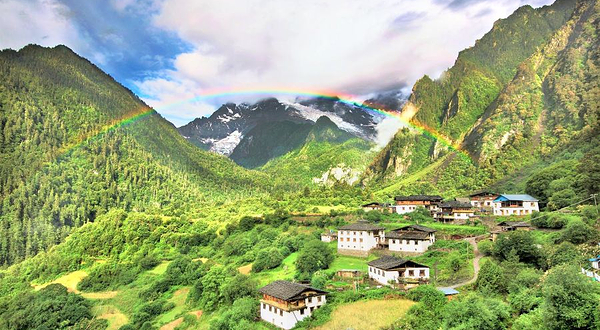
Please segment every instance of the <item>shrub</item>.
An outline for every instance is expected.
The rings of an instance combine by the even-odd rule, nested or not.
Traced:
[[[252,272],[259,272],[268,269],[276,268],[280,265],[284,258],[277,248],[272,247],[270,248],[264,249],[258,252],[256,259],[252,266]]]
[[[149,255],[140,259],[139,264],[140,268],[144,270],[149,270],[157,266],[160,262],[157,258],[151,255]]]
[[[477,245],[479,252],[486,256],[488,256],[492,255],[494,247],[494,243],[492,241],[488,240],[481,240]]]
[[[574,244],[579,244],[584,243],[593,239],[597,237],[597,232],[594,228],[589,226],[582,221],[577,219],[572,221],[568,223],[564,230],[562,231],[561,240],[570,242]]]
[[[327,269],[334,259],[334,256],[330,248],[323,242],[315,240],[311,240],[300,250],[296,264],[299,276],[309,279],[311,278],[313,273],[321,269]]]

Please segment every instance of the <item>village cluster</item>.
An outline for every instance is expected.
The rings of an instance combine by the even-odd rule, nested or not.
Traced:
[[[498,216],[506,216],[510,215],[523,216],[539,210],[538,200],[528,195],[513,195],[482,192],[463,198],[457,198],[451,201],[445,201],[439,196],[422,195],[400,196],[395,197],[395,204],[371,203],[362,206],[365,211],[378,210],[403,214],[413,212],[419,207],[427,209],[436,220],[444,222],[459,220],[467,220],[477,217],[481,214],[492,214]],[[345,255],[368,256],[371,250],[375,249],[399,252],[405,255],[415,255],[425,252],[435,241],[435,230],[421,225],[410,225],[386,232],[383,227],[362,220],[355,223],[339,227],[337,232],[323,233],[320,239],[325,242],[337,241],[337,253]],[[326,303],[326,292],[303,284],[277,280],[260,289],[262,296],[260,307],[260,315],[263,320],[283,329],[291,329],[300,321],[311,315],[313,311]],[[430,270],[428,266],[409,260],[389,255],[368,262],[368,277],[381,285],[393,285],[407,289],[429,282]],[[528,230],[529,224],[522,222],[512,222],[507,221],[499,223],[501,231]],[[354,270],[340,270],[337,275],[354,277],[358,271]],[[459,292],[446,288],[443,292],[449,297]],[[499,232],[492,232],[493,240]]]

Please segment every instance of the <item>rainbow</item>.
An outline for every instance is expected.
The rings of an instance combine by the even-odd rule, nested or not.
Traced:
[[[140,107],[138,110],[127,116],[119,119],[114,120],[100,128],[92,132],[87,134],[87,136],[81,136],[76,139],[76,142],[69,143],[57,151],[59,158],[69,154],[74,150],[90,142],[103,136],[109,132],[130,124],[156,113],[154,109],[146,107]]]
[[[173,103],[157,108],[157,111],[164,110],[192,102],[210,99],[221,98],[230,98],[248,95],[255,96],[264,95],[265,97],[272,96],[288,95],[292,96],[334,99],[349,105],[358,107],[370,112],[376,113],[396,119],[409,128],[433,139],[460,155],[473,162],[473,159],[467,151],[461,149],[460,145],[452,142],[449,138],[432,128],[404,116],[399,112],[387,109],[383,106],[373,103],[366,104],[358,99],[355,95],[348,94],[327,90],[309,91],[305,90],[285,88],[265,89],[253,89],[214,89],[204,90],[203,93],[192,98]]]
[[[409,128],[433,139],[434,139],[446,147],[469,160],[473,158],[457,144],[454,143],[448,138],[436,130],[409,118],[405,118],[401,113],[389,110],[382,106],[372,103],[366,104],[353,95],[337,92],[325,90],[311,91],[295,89],[278,88],[274,89],[267,88],[265,89],[215,89],[205,90],[200,94],[191,98],[156,108],[157,112],[189,103],[210,99],[223,98],[231,98],[248,95],[249,96],[259,96],[264,95],[265,97],[286,95],[291,96],[322,98],[333,99],[343,103],[361,108],[367,111],[383,115],[397,120]],[[76,148],[113,130],[130,124],[148,116],[156,112],[151,108],[143,107],[129,116],[116,120],[96,131],[84,138],[80,139],[80,142],[71,144],[63,149],[63,153],[67,153]]]

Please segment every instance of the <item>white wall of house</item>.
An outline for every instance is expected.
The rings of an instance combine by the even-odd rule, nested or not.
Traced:
[[[594,261],[590,264],[592,264],[592,268],[600,270],[600,261]]]
[[[412,204],[410,205],[394,205],[395,212],[398,214],[404,214],[409,213],[415,211],[418,206],[422,206],[420,205]]]
[[[328,243],[333,241],[335,240],[333,236],[325,234],[324,236],[322,233],[321,237],[321,241],[326,242]]]
[[[481,201],[476,199],[471,199],[470,202],[472,206],[479,208],[492,208],[494,203],[493,200],[485,200]]]
[[[435,241],[435,238],[431,239],[423,240],[410,240],[404,239],[390,238],[389,240],[388,238],[389,248],[390,251],[407,252],[423,252],[427,251],[428,247],[432,245]]]
[[[368,251],[376,247],[384,236],[384,232],[382,231],[376,232],[344,230],[338,230],[338,249],[347,250]]]
[[[326,303],[326,295],[305,298],[306,308],[302,310],[286,311],[261,301],[260,312],[261,319],[283,329],[290,329],[294,327],[296,323],[311,315],[314,310]]]
[[[464,212],[452,212],[451,214],[445,215],[442,216],[442,219],[449,220],[467,220],[474,216],[474,212],[472,211],[466,211]]]
[[[369,266],[368,273],[370,278],[383,285],[389,285],[390,281],[395,282],[399,279],[399,271],[386,271],[375,267]],[[429,268],[425,267],[415,267],[413,268],[407,268],[404,274],[404,278],[409,278],[416,279],[420,278],[429,279]]]
[[[517,215],[526,215],[531,214],[535,211],[539,211],[538,202],[534,201],[524,201],[522,207],[502,207],[501,202],[493,202],[493,214],[502,216]]]

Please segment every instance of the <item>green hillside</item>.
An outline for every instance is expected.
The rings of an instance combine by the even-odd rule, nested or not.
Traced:
[[[113,207],[171,215],[182,214],[195,206],[248,195],[261,191],[266,180],[264,175],[242,169],[224,157],[199,150],[182,139],[173,126],[147,107],[142,101],[92,64],[62,45],[51,49],[35,46],[28,46],[19,51],[5,50],[0,53],[0,164],[0,187],[2,202],[0,213],[0,264],[11,264],[33,255],[63,240],[72,228],[90,222]],[[129,122],[128,119],[144,113],[136,120]]]
[[[318,119],[306,133],[302,145],[276,158],[272,159],[259,169],[277,180],[293,184],[299,187],[316,183],[333,184],[337,182],[355,184],[368,163],[372,158],[374,144],[358,138],[340,129],[327,117],[323,116]],[[337,180],[330,171],[342,173]]]
[[[289,121],[275,121],[273,122],[264,122],[257,124],[254,128],[249,131],[232,152],[230,158],[238,164],[247,168],[255,168],[263,165],[271,159],[282,155],[301,146],[305,141],[307,136],[311,129],[312,125],[308,123],[296,123]]]
[[[437,192],[450,197],[490,186],[502,191],[523,191],[529,178],[546,165],[562,160],[579,159],[586,153],[595,154],[592,148],[598,143],[598,29],[597,25],[598,5],[596,1],[557,1],[553,5],[534,10],[526,5],[507,18],[496,22],[493,29],[471,48],[461,52],[454,66],[434,82],[426,76],[416,83],[408,105],[418,108],[413,123],[435,129],[463,151],[459,153],[426,136],[407,130],[400,131],[368,168],[363,179],[365,183],[383,188],[380,195],[389,196],[400,191],[420,193]],[[595,190],[582,188],[591,177],[587,176],[578,183],[569,184],[575,195],[585,196]]]

